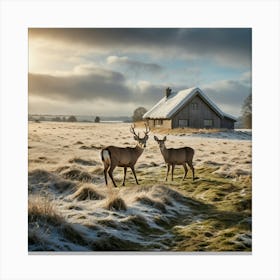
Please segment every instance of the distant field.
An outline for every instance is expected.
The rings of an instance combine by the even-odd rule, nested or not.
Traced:
[[[107,145],[134,146],[136,143],[129,131],[130,123],[91,123],[29,122],[29,140],[28,145],[29,167],[28,191],[29,197],[28,218],[29,222],[28,243],[29,251],[184,251],[205,251],[209,252],[222,251],[252,251],[251,220],[252,182],[252,144],[250,131],[211,131],[199,130],[191,131],[183,130],[167,131],[158,129],[151,131],[147,146],[135,167],[140,186],[136,185],[132,173],[128,170],[125,188],[121,186],[123,175],[123,168],[115,168],[114,175],[118,188],[114,188],[110,180],[107,188],[104,183],[103,166],[100,157],[100,150]],[[190,146],[195,149],[194,164],[198,179],[193,182],[189,171],[187,180],[182,181],[183,169],[180,165],[176,167],[174,181],[165,182],[166,167],[153,135],[160,137],[167,135],[166,147]],[[136,130],[143,134],[143,127],[139,125]]]

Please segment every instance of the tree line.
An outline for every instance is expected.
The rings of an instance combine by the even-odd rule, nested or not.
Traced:
[[[241,116],[239,119],[240,124],[239,126],[243,128],[246,128],[251,129],[252,127],[252,94],[251,94],[244,100],[241,111]],[[139,107],[135,109],[131,118],[133,122],[141,121],[143,120],[143,116],[147,111],[147,109],[143,107]],[[54,117],[48,120],[52,121],[61,122],[77,122],[77,118],[73,115],[72,115],[68,117],[62,116],[64,117]],[[30,120],[38,121],[45,121],[47,120],[44,116],[40,116],[42,117],[36,118],[31,117]],[[98,116],[96,116],[94,120],[95,123],[99,123],[102,119]]]

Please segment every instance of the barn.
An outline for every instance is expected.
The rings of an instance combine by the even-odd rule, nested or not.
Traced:
[[[180,90],[177,93],[173,92],[168,87],[165,91],[165,96],[147,112],[145,113],[143,117],[151,128],[152,127],[176,128],[180,127],[203,128],[221,128],[234,129],[234,124],[237,120],[236,118],[221,111],[215,103],[209,99],[209,97],[200,89],[196,87]]]

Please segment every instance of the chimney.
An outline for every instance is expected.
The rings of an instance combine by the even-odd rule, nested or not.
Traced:
[[[166,98],[168,98],[169,97],[171,93],[171,90],[168,86],[165,91]]]

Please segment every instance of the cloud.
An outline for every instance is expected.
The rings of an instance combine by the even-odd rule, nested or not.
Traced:
[[[60,76],[29,73],[29,94],[32,95],[42,96],[50,98],[56,98],[60,100],[76,101],[77,100],[93,100],[97,98],[124,101],[129,100],[131,96],[129,88],[126,85],[126,81],[124,77],[121,73],[97,68],[90,68],[92,69],[87,69],[86,74],[84,73]]]
[[[33,95],[29,97],[29,113],[34,114],[72,115],[114,116],[131,116],[133,112],[136,108],[134,103],[127,103],[115,101],[97,99],[92,101],[82,100],[76,100],[75,102],[71,102],[64,100],[51,99],[46,96],[33,96]]]
[[[168,85],[162,84],[152,84],[151,82],[147,81],[140,81],[136,84],[135,91],[137,95],[137,102],[141,102],[143,105],[141,106],[146,106],[148,110],[149,109],[164,96],[164,91],[167,86]]]
[[[144,106],[148,109],[163,96],[164,85],[154,85],[147,81],[140,81],[135,84],[127,81],[121,73],[98,68],[90,64],[76,66],[71,72],[66,72],[61,75],[53,75],[29,73],[29,113],[69,114],[89,114],[110,115],[131,115],[133,111],[140,106]]]
[[[180,34],[182,45],[184,45],[187,51],[196,55],[201,55],[204,57],[208,57],[220,62],[228,65],[230,63],[234,64],[249,65],[251,64],[251,46],[252,42],[251,33],[251,29],[247,28],[203,28],[195,29],[180,29]]]
[[[132,71],[137,74],[138,73],[142,72],[157,73],[161,72],[163,69],[160,65],[153,63],[146,63],[130,59],[129,58],[125,56],[121,57],[117,56],[111,56],[107,57],[107,64],[111,65],[115,65],[123,67],[130,71]]]
[[[211,100],[215,103],[226,113],[231,114],[235,116],[239,116],[241,114],[241,110],[243,103],[246,98],[251,92],[251,87],[243,77],[248,77],[251,75],[249,73],[245,73],[241,75],[240,79],[234,80],[224,80],[216,81],[212,83],[203,85],[200,87]],[[137,84],[137,91],[143,106],[146,106],[148,110],[153,106],[164,96],[166,87],[169,86],[172,88],[172,91],[176,92],[187,88],[192,86],[181,85],[179,84],[153,84],[148,81],[139,81]]]
[[[190,85],[164,82],[156,84],[148,80],[139,80],[134,82],[126,78],[122,73],[102,68],[93,63],[84,64],[78,65],[71,70],[60,75],[54,75],[33,73],[29,73],[29,86],[30,104],[34,104],[30,108],[33,112],[35,101],[41,100],[43,104],[41,107],[48,106],[54,110],[58,110],[60,103],[62,111],[68,110],[77,111],[77,104],[80,104],[79,109],[82,115],[84,111],[89,111],[90,106],[95,107],[96,111],[105,110],[110,107],[115,109],[111,111],[119,110],[120,114],[129,114],[128,110],[142,106],[149,109],[164,96],[164,90],[168,85],[175,91],[177,91],[194,85]],[[202,85],[201,88],[219,107],[226,112],[236,116],[240,115],[241,108],[245,99],[251,92],[251,72],[249,71],[242,74],[238,80],[221,80]],[[127,64],[126,58],[116,56],[108,58],[109,63],[118,63],[122,60]]]
[[[243,84],[245,84],[250,87],[251,87],[252,81],[252,75],[251,71],[246,71],[248,72],[244,72],[241,77],[240,80]]]
[[[251,92],[251,87],[249,84],[245,83],[242,76],[240,80],[225,80],[217,81],[207,85],[202,86],[201,89],[226,113],[233,114],[231,115],[238,116],[241,114],[241,110],[243,103],[245,99]]]
[[[133,114],[129,111],[140,106],[146,106],[148,109],[163,96],[164,89],[167,85],[160,84],[156,85],[146,81],[140,81],[133,83],[127,80],[121,73],[100,68],[96,68],[94,64],[77,65],[73,70],[63,73],[63,75],[54,75],[29,73],[29,81],[28,86],[29,92],[30,112],[34,112],[38,113],[39,108],[46,112],[59,113],[59,106],[62,112],[76,112],[80,110],[80,115],[89,111],[89,104],[98,112],[102,111],[108,113],[107,110],[110,106],[112,112],[118,111],[121,114]]]
[[[72,70],[64,71],[59,71],[51,75],[52,74],[29,73],[29,92],[30,96],[35,96],[52,99],[55,98],[62,101],[93,100],[109,100],[127,103],[132,102],[143,102],[149,104],[156,101],[161,96],[164,89],[167,85],[160,84],[156,85],[148,81],[132,81],[127,79],[122,73],[98,67],[98,65],[94,63],[76,65]],[[112,56],[107,59],[109,64],[119,63],[119,61],[124,61],[125,64],[130,64],[134,67],[138,67],[157,68],[156,66],[124,58],[122,57]]]
[[[29,28],[29,38],[33,40],[38,39],[52,40],[66,45],[87,47],[89,51],[99,51],[110,53],[117,49],[119,53],[132,52],[144,52],[154,56],[159,56],[163,57],[170,56],[191,59],[207,58],[210,60],[214,60],[222,64],[230,65],[235,67],[244,65],[247,66],[251,65],[251,55],[252,41],[250,28],[148,28],[55,28]]]

